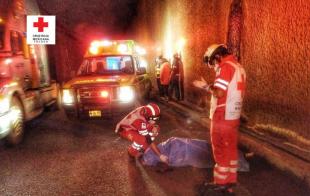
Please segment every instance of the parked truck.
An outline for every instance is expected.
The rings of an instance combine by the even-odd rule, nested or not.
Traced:
[[[57,103],[57,98],[58,88],[56,82],[52,81],[50,77],[46,47],[43,45],[28,45],[26,42],[26,15],[38,15],[39,11],[35,0],[0,0],[0,139],[5,138],[8,143],[15,145],[21,142],[24,134],[24,123],[36,117],[43,112],[45,108],[53,104]]]

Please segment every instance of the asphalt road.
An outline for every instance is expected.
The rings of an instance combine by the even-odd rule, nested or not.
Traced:
[[[55,112],[46,112],[38,118],[27,124],[27,131],[23,143],[17,147],[9,148],[1,143],[0,148],[0,195],[131,195],[195,195],[195,186],[207,178],[209,182],[212,178],[212,169],[199,169],[190,167],[178,168],[166,173],[158,173],[155,168],[142,166],[128,161],[126,149],[129,143],[121,139],[113,132],[117,119],[81,121],[69,122],[61,111]],[[310,195],[309,188],[300,181],[284,172],[277,170],[258,157],[254,157],[250,161],[251,171],[246,173],[239,173],[239,184],[236,189],[237,195],[256,195],[260,196],[267,195],[293,195]],[[157,141],[163,141],[173,136],[204,139],[208,139],[208,132],[205,128],[189,119],[179,116],[166,106],[161,106],[163,113],[160,123],[161,127],[161,134]]]

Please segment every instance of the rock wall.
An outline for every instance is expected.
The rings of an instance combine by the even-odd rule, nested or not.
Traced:
[[[310,139],[310,51],[310,34],[309,30],[310,24],[310,0],[300,0],[296,1],[286,0],[279,1],[259,0],[216,0],[202,1],[180,0],[141,1],[138,19],[132,29],[137,33],[137,39],[148,45],[150,57],[154,59],[159,52],[156,48],[161,47],[164,55],[169,58],[178,50],[176,44],[182,37],[186,40],[184,47],[180,49],[185,67],[185,91],[187,100],[203,107],[207,105],[208,97],[202,92],[194,88],[191,84],[194,79],[198,79],[202,76],[209,82],[213,82],[214,72],[202,64],[202,57],[209,44],[216,43],[228,43],[239,57],[247,72],[247,90],[244,111],[244,115],[248,118],[250,125],[269,125],[275,129],[280,128],[296,133]],[[231,12],[236,4],[240,4],[240,10],[235,14]],[[236,30],[237,34],[231,31]],[[238,40],[238,33],[241,34]]]

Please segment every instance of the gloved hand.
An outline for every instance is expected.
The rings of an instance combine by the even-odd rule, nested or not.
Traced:
[[[211,92],[209,91],[213,90],[213,84],[208,84],[204,82],[196,80],[193,82],[193,84],[194,86],[205,90],[208,92]]]
[[[202,76],[201,79],[202,80],[195,80],[193,83],[193,84],[195,87],[203,89],[207,91],[207,92],[211,90],[212,90],[213,85],[211,84],[212,85],[208,85],[208,84]]]
[[[206,87],[207,83],[205,81],[201,80],[195,80],[194,82],[193,80],[193,85],[198,88],[204,88],[205,85]]]
[[[161,154],[159,158],[160,158],[161,162],[163,162],[167,164],[168,164],[168,157],[165,155]]]
[[[208,92],[214,90],[213,88],[213,84],[209,84],[211,85],[207,85],[203,86],[203,90],[204,89]]]

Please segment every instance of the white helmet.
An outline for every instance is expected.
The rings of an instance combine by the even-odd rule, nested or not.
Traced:
[[[216,54],[228,54],[228,50],[226,45],[222,44],[214,44],[210,45],[204,55],[204,56],[203,60],[205,64],[206,64],[211,68],[213,68],[215,65],[214,59]]]

